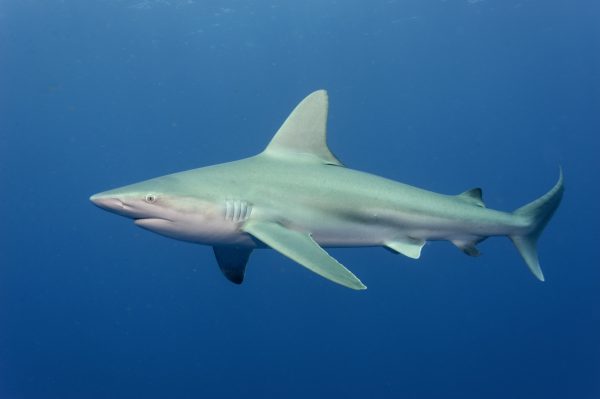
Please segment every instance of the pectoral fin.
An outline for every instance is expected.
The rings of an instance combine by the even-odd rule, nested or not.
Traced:
[[[214,246],[213,250],[218,263],[221,270],[227,279],[236,284],[241,284],[243,281],[247,262],[252,250],[244,247],[226,246]]]
[[[249,221],[242,229],[272,248],[310,270],[334,282],[352,289],[359,290],[366,289],[366,286],[351,272],[333,258],[313,240],[310,234],[291,230],[277,223],[269,222]]]

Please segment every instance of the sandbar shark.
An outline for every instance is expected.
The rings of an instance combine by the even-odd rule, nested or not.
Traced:
[[[536,245],[538,238],[559,205],[563,194],[563,175],[561,169],[558,181],[548,193],[511,213],[485,208],[480,187],[454,195],[443,195],[345,167],[327,146],[326,133],[328,98],[326,91],[320,90],[312,93],[299,103],[276,133],[264,151],[248,158],[162,176],[93,195],[89,199],[100,208],[133,219],[136,225],[167,237],[212,246],[217,262],[225,276],[237,285],[243,282],[247,262],[253,250],[260,248],[271,248],[319,275],[343,286],[358,290],[366,289],[365,285],[350,271],[327,253],[324,247],[366,247],[379,246],[414,259],[419,258],[424,244],[431,240],[448,240],[469,256],[479,255],[476,244],[491,236],[506,236],[511,239],[531,272],[540,280],[545,281],[537,256]]]

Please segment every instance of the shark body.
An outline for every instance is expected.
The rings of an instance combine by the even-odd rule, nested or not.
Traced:
[[[469,256],[479,255],[476,244],[490,236],[508,236],[514,243],[532,273],[540,280],[544,280],[537,256],[536,241],[561,201],[563,190],[562,171],[557,183],[547,194],[513,212],[504,212],[486,208],[483,202],[481,189],[477,188],[455,195],[439,194],[345,167],[330,151],[326,143],[326,130],[328,99],[326,92],[321,90],[309,95],[294,109],[263,152],[253,157],[164,176],[93,195],[90,200],[101,208],[134,219],[136,225],[168,237],[212,246],[219,266],[228,279],[237,284],[243,282],[247,260],[254,249],[270,247],[314,272],[339,284],[354,289],[365,289],[364,284],[351,272],[329,255],[323,248],[380,246],[415,259],[419,258],[423,245],[430,240],[449,240]]]

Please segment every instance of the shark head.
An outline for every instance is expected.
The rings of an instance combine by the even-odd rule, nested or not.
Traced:
[[[90,201],[99,207],[110,212],[132,219],[136,225],[159,234],[176,239],[188,241],[194,241],[208,231],[214,230],[214,223],[217,218],[218,210],[213,202],[195,196],[178,192],[177,187],[177,181],[170,176],[165,176],[95,194],[90,197]]]

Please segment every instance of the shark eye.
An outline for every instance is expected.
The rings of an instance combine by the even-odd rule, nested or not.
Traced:
[[[150,193],[145,196],[145,201],[148,203],[154,203],[156,200],[156,195]]]

